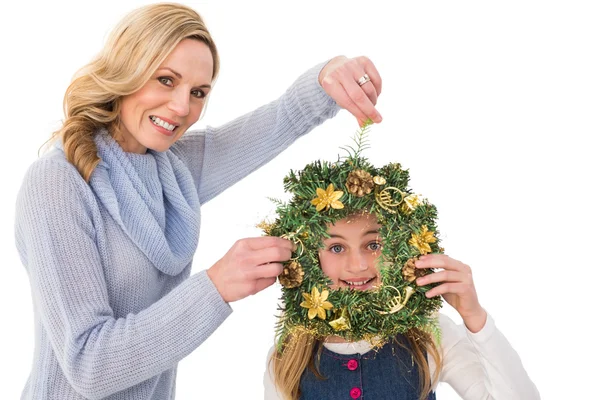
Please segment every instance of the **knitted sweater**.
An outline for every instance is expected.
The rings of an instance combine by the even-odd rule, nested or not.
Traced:
[[[277,155],[299,137],[338,112],[338,106],[322,89],[316,79],[323,63],[307,71],[279,99],[221,127],[188,132],[165,153],[127,154],[105,131],[97,134],[96,141],[102,161],[87,184],[66,158],[59,146],[36,161],[28,170],[18,196],[16,214],[16,245],[30,280],[34,307],[35,339],[33,367],[21,399],[174,399],[177,363],[200,345],[231,314],[231,308],[221,297],[204,270],[191,276],[192,255],[196,249],[200,226],[200,206]]]

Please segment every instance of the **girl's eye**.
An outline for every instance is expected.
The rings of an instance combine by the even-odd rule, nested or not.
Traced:
[[[340,245],[334,245],[330,247],[330,251],[335,254],[338,254],[342,252],[343,251],[343,247]]]
[[[376,242],[372,242],[368,244],[368,249],[372,251],[379,251],[381,248],[382,247],[380,243]]]
[[[196,97],[197,98],[202,99],[206,97],[206,93],[202,90],[196,89],[198,90],[192,90],[191,92],[192,96]]]
[[[168,77],[159,77],[158,80],[160,83],[166,86],[172,86],[173,84],[172,79]]]

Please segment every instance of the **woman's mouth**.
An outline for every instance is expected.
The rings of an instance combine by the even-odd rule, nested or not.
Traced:
[[[156,116],[150,116],[149,118],[153,125],[158,128],[163,133],[170,136],[174,134],[175,131],[178,127],[178,125],[170,123]]]

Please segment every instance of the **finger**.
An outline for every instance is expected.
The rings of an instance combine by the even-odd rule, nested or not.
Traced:
[[[375,88],[377,97],[381,94],[382,88],[382,80],[380,75],[377,69],[370,59],[364,57],[359,57],[359,61],[363,67],[365,73],[367,73],[374,88]]]
[[[470,272],[470,267],[463,263],[444,254],[429,254],[420,257],[416,262],[415,265],[418,268],[428,268],[432,269],[443,268],[443,269],[459,271]]]
[[[275,283],[276,279],[277,278],[261,278],[256,281],[256,289],[255,294],[265,289]]]
[[[339,74],[339,80],[351,101],[359,110],[374,122],[381,122],[381,116],[375,108],[374,104],[369,98],[361,86],[358,85],[358,80],[363,74],[357,71],[352,74],[354,75],[346,74]],[[362,86],[368,85],[366,84]]]
[[[425,293],[426,297],[429,298],[450,293],[461,293],[460,289],[463,284],[457,283],[445,283],[430,290]]]
[[[377,95],[376,90],[372,82],[370,81],[360,86],[359,86],[365,93],[373,105],[377,105]]]
[[[260,265],[270,263],[289,261],[292,256],[292,250],[288,248],[278,247],[270,247],[262,249],[253,251],[247,255],[246,264],[250,264],[252,266]]]
[[[249,278],[256,280],[267,278],[275,278],[280,275],[283,271],[283,264],[279,263],[269,263],[267,264],[259,265],[253,268],[249,273]]]
[[[322,85],[327,94],[342,108],[348,111],[357,118],[361,126],[370,118],[360,109],[348,95],[348,94],[340,82],[329,75],[323,81]]]
[[[466,282],[469,280],[469,276],[461,272],[451,271],[447,270],[443,270],[438,272],[421,277],[417,279],[417,285],[421,286],[433,283],[442,282]]]
[[[277,237],[273,236],[266,236],[262,237],[256,237],[241,239],[236,242],[236,245],[245,246],[251,250],[259,250],[272,247],[279,247],[293,251],[295,247],[294,243],[287,239]]]

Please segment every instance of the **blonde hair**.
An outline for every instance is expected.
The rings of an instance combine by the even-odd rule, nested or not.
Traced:
[[[269,367],[272,368],[275,386],[285,400],[295,400],[300,398],[300,380],[303,373],[307,368],[313,372],[318,379],[326,379],[318,372],[318,366],[323,343],[315,339],[311,333],[302,331],[288,336],[281,352],[274,351],[269,361]],[[396,339],[394,339],[396,343],[410,351],[417,365],[421,386],[419,400],[425,400],[433,388],[434,383],[438,381],[442,363],[442,358],[431,334],[426,333],[417,329],[412,329],[403,335],[408,340],[409,348]],[[431,354],[435,367],[433,379],[431,379],[426,354]]]
[[[122,97],[133,93],[141,89],[177,45],[184,39],[188,38],[198,40],[206,44],[212,53],[213,61],[212,81],[216,79],[219,69],[219,58],[215,44],[200,15],[191,8],[176,3],[158,3],[139,8],[126,15],[112,31],[102,51],[88,64],[79,70],[65,93],[63,104],[65,119],[61,128],[52,134],[52,139],[61,138],[67,160],[74,165],[85,180],[89,181],[91,174],[100,161],[94,139],[95,131],[104,126],[114,136],[118,131],[120,110]]]

